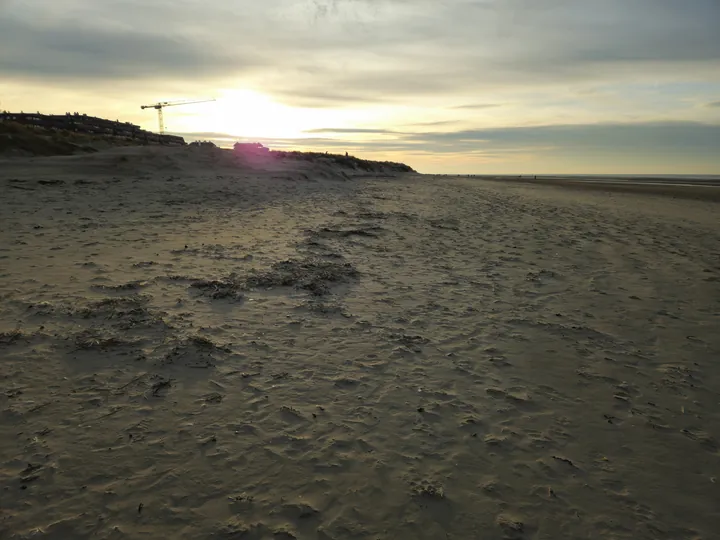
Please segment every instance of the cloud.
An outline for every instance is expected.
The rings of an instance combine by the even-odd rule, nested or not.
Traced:
[[[476,104],[469,104],[454,106],[453,109],[464,109],[473,110],[486,109],[500,107],[502,104],[488,103],[480,103]]]
[[[720,107],[720,101],[715,101],[706,104],[707,107],[716,108]]]
[[[600,156],[632,155],[640,159],[661,155],[702,156],[709,157],[717,155],[717,143],[720,139],[720,125],[685,122],[648,122],[644,123],[624,124],[617,123],[576,125],[554,125],[523,127],[514,127],[415,134],[405,138],[405,142],[420,146],[435,153],[460,153],[468,151],[506,151],[513,150],[538,151],[545,154],[564,155],[571,158],[575,154]],[[720,157],[714,158],[720,168]]]
[[[239,140],[238,136],[217,132],[171,132],[168,134],[181,136],[189,140],[204,140],[221,141],[225,142],[230,141],[234,142]]]
[[[205,76],[223,76],[231,66],[235,74],[261,66],[265,63],[259,54],[249,52],[245,49],[216,49],[212,47],[205,47],[199,42],[161,34],[144,33],[133,30],[104,29],[72,24],[61,27],[55,26],[45,27],[22,20],[0,19],[0,69],[6,77],[16,75],[46,79],[87,80],[97,80],[152,79],[170,76],[179,78]]]
[[[459,121],[455,120],[443,120],[439,121],[423,122],[413,123],[409,126],[418,127],[434,127],[446,125],[454,125],[460,123]]]
[[[69,0],[52,4],[42,0],[23,0],[0,4],[0,71],[7,77],[35,78],[58,83],[156,80],[204,82],[211,87],[228,81],[256,85],[292,105],[338,107],[363,104],[392,103],[449,96],[479,95],[492,91],[524,91],[530,87],[562,87],[584,81],[624,81],[687,77],[718,81],[720,74],[720,35],[715,25],[720,18],[720,3],[715,0],[695,0],[687,6],[674,0],[533,0],[486,0],[482,2],[432,2],[425,0],[267,0],[262,3],[248,2],[141,0]],[[465,107],[483,109],[484,103]]]
[[[353,134],[396,134],[397,132],[392,130],[382,129],[354,128],[319,128],[317,129],[306,130],[305,133],[323,134],[324,133]]]
[[[672,155],[688,157],[701,156],[713,159],[720,166],[720,156],[717,152],[717,143],[720,139],[720,124],[707,124],[691,122],[647,122],[634,124],[620,123],[513,127],[435,132],[397,133],[394,139],[380,138],[368,140],[339,139],[322,137],[305,139],[260,139],[269,144],[275,144],[325,148],[352,148],[366,152],[423,152],[433,154],[466,154],[472,152],[492,154],[507,154],[525,152],[571,156],[579,154],[600,156],[615,155],[635,155],[642,158],[661,155]],[[228,135],[214,134],[217,140],[238,139]],[[338,133],[333,128],[314,131],[320,133]],[[377,130],[378,135],[385,135],[385,130]],[[350,130],[346,134],[357,133]],[[185,136],[194,135],[178,133]]]

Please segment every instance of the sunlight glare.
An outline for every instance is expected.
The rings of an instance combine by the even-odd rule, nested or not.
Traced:
[[[202,131],[210,131],[248,138],[304,138],[309,136],[305,131],[348,122],[352,115],[347,112],[328,109],[310,109],[293,107],[276,102],[267,96],[257,91],[244,89],[242,90],[226,90],[220,91],[216,102],[207,104],[195,113],[192,122],[203,126]]]

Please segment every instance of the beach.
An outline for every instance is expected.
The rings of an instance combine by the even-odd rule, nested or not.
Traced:
[[[224,154],[181,148],[122,148],[85,156],[0,160],[0,508],[0,539],[126,538],[231,539],[713,539],[720,526],[720,209],[714,196],[681,196],[685,191],[716,187],[634,186],[632,190],[502,181],[481,178],[364,172],[288,161],[259,168],[241,168]]]

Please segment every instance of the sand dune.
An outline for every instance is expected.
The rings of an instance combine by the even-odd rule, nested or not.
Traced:
[[[281,161],[270,170],[239,169],[230,156],[184,149],[120,149],[91,155],[0,162],[2,234],[0,240],[0,538],[487,539],[558,538],[711,539],[720,531],[720,333],[720,228],[717,204],[648,194],[589,191],[415,175],[377,178],[327,165]]]

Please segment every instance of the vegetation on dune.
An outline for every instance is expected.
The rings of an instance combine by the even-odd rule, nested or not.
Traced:
[[[29,127],[15,122],[0,122],[0,155],[13,156],[49,156],[96,152],[100,149],[117,146],[132,146],[149,144],[141,141],[94,134],[85,134],[68,131]],[[397,173],[416,172],[406,164],[387,161],[372,161],[345,154],[334,154],[322,152],[310,152],[275,150],[270,150],[258,143],[237,144],[233,153],[238,156],[251,158],[258,155],[272,159],[279,159],[301,161],[332,166],[369,173]],[[187,146],[191,149],[216,153],[220,157],[230,151],[221,149],[209,141],[196,141]],[[237,149],[251,147],[249,151],[245,149]]]
[[[0,154],[11,155],[47,156],[97,152],[101,147],[141,145],[141,141],[124,139],[110,136],[78,133],[70,131],[28,127],[18,123],[6,121],[0,123]]]
[[[82,152],[92,152],[96,150],[88,145],[88,137],[76,136],[67,132],[59,132],[42,129],[35,129],[11,122],[1,122],[0,127],[0,154],[11,154],[40,156],[61,155],[69,155]]]
[[[382,170],[389,170],[395,172],[415,172],[411,167],[405,164],[401,163],[386,161],[374,161],[362,159],[354,156],[338,154],[333,154],[317,152],[283,151],[279,151],[271,150],[270,155],[281,158],[286,158],[314,162],[321,162],[346,168],[362,170],[368,172],[376,172]]]

